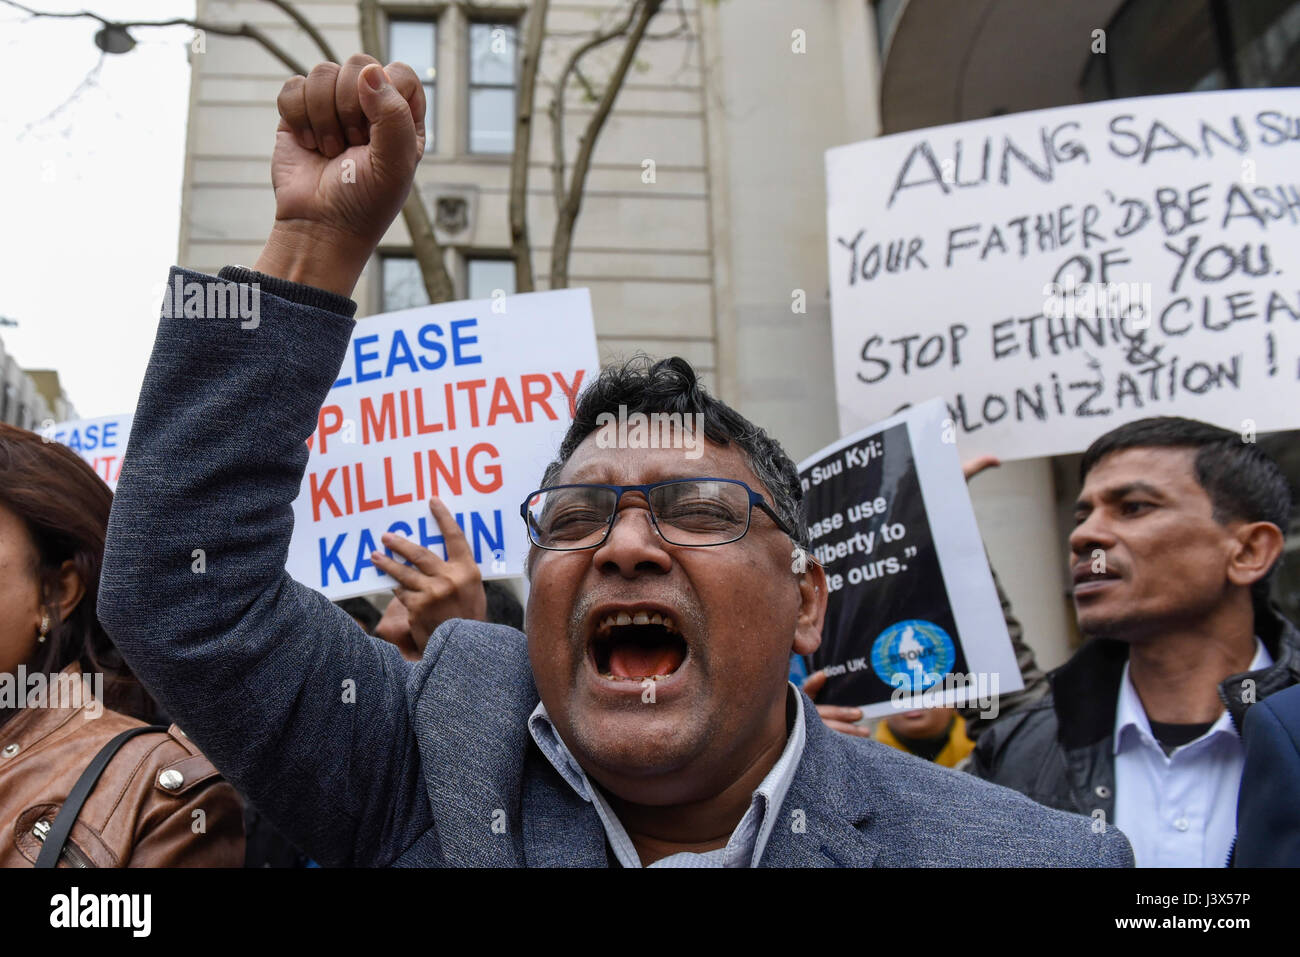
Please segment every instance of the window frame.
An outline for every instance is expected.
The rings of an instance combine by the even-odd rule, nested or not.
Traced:
[[[427,6],[406,4],[386,5],[382,8],[382,44],[385,62],[393,62],[392,45],[392,26],[396,23],[422,23],[431,25],[433,29],[432,65],[435,79],[431,82],[421,78],[426,94],[426,138],[425,157],[437,152],[441,139],[437,134],[441,111],[439,107],[439,92],[442,87],[440,81],[443,72],[440,64],[439,47],[442,43],[446,22],[447,4],[441,3]]]
[[[467,18],[463,34],[464,126],[461,142],[465,156],[478,160],[512,157],[515,146],[515,122],[518,111],[518,93],[521,58],[520,42],[522,34],[523,13],[513,8],[498,10],[476,10]],[[488,151],[476,150],[472,148],[474,130],[472,108],[473,93],[480,89],[510,90],[512,97],[510,148],[503,151]],[[508,28],[513,31],[513,44],[512,81],[508,84],[473,81],[472,57],[473,45],[471,37],[475,27]],[[480,256],[476,258],[492,258]]]
[[[514,258],[508,250],[494,249],[471,248],[460,251],[462,286],[460,291],[465,299],[470,299],[470,274],[471,264],[476,261],[482,262],[487,261],[508,263],[513,269],[514,263]],[[507,296],[514,296],[516,292],[512,276],[511,289],[503,290]]]

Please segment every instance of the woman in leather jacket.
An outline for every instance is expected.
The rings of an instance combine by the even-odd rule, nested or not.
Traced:
[[[31,867],[38,860],[46,835],[81,774],[108,742],[125,730],[154,723],[158,708],[112,645],[95,615],[100,569],[112,494],[90,467],[68,448],[28,431],[0,424],[0,867]],[[174,726],[133,736],[116,752],[80,810],[58,862],[63,867],[241,866],[244,852],[241,800],[180,729]]]

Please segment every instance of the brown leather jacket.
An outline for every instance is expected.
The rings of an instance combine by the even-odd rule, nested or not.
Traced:
[[[126,742],[108,764],[79,813],[58,866],[66,867],[242,866],[244,854],[242,804],[236,792],[175,724],[166,732],[143,733]],[[33,867],[41,850],[43,836],[85,768],[105,744],[122,731],[143,723],[102,707],[86,693],[69,702],[70,694],[50,695],[59,706],[23,707],[0,726],[0,867]],[[82,685],[80,667],[73,663],[62,674]]]

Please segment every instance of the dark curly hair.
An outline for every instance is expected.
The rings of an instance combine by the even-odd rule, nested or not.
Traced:
[[[40,582],[44,602],[54,594],[63,564],[71,560],[85,589],[82,598],[65,619],[53,621],[47,640],[39,645],[35,660],[27,663],[28,669],[55,674],[77,661],[85,674],[104,674],[104,707],[147,721],[157,720],[157,705],[126,664],[96,617],[96,605],[112,492],[88,464],[67,447],[29,431],[0,423],[0,503],[22,521],[36,549],[36,567],[32,570]]]
[[[619,365],[605,368],[578,398],[574,418],[561,444],[556,460],[546,468],[541,485],[552,485],[562,468],[583,440],[600,427],[599,417],[605,413],[617,415],[621,406],[631,413],[702,414],[706,438],[724,447],[734,442],[744,453],[752,469],[771,498],[774,510],[797,536],[798,543],[808,549],[809,539],[802,511],[803,492],[795,464],[777,441],[727,404],[709,394],[700,384],[694,368],[684,359],[676,356],[657,361],[641,353]]]

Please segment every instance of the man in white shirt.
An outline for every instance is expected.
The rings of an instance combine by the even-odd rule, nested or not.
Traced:
[[[1103,435],[1085,452],[1070,544],[1075,606],[1081,632],[1091,640],[1050,677],[1052,693],[1027,708],[1004,713],[978,740],[972,770],[982,777],[1019,790],[1042,803],[1092,816],[1095,828],[1118,826],[1132,842],[1138,866],[1224,866],[1236,832],[1236,801],[1244,757],[1239,732],[1246,708],[1270,694],[1300,681],[1300,633],[1267,605],[1267,580],[1281,555],[1292,502],[1286,480],[1278,465],[1243,436],[1193,420],[1165,417],[1132,422]]]
[[[1115,783],[1115,824],[1128,836],[1142,867],[1223,867],[1231,850],[1236,828],[1237,793],[1244,762],[1242,742],[1226,709],[1213,721],[1190,724],[1170,724],[1149,719],[1126,666],[1121,685],[1114,734]],[[1260,640],[1256,638],[1256,653],[1248,671],[1260,671],[1272,664],[1272,658]]]

